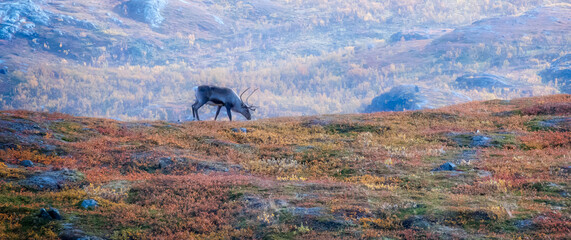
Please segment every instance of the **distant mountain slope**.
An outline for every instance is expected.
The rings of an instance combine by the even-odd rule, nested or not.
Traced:
[[[366,1],[357,3],[350,1],[248,1],[136,0],[72,1],[11,0],[0,3],[0,108],[59,111],[78,115],[111,117],[125,119],[156,119],[185,120],[190,114],[187,107],[192,103],[192,86],[199,84],[217,84],[239,89],[258,86],[262,91],[252,98],[261,107],[256,117],[360,112],[375,97],[398,85],[411,84],[427,89],[434,88],[430,106],[438,107],[457,102],[441,96],[458,96],[462,99],[508,98],[558,93],[565,87],[552,79],[542,81],[540,74],[559,58],[569,53],[569,18],[571,5],[554,1],[465,1],[453,3],[444,0],[432,1]],[[490,74],[510,80],[510,89],[455,89],[454,80],[466,74]]]

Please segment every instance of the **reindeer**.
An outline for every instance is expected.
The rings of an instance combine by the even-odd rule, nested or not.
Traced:
[[[255,111],[255,107],[246,103],[248,99],[257,89],[251,92],[245,101],[242,100],[242,95],[250,88],[246,89],[239,97],[236,92],[229,88],[213,86],[203,85],[193,87],[196,99],[195,102],[192,106],[193,118],[200,121],[198,113],[199,108],[206,104],[218,107],[216,112],[215,119],[215,122],[223,105],[226,108],[228,117],[232,121],[231,111],[240,113],[248,120],[252,119],[250,111]]]

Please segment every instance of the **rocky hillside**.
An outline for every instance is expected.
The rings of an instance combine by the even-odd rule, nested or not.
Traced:
[[[76,115],[107,117],[126,120],[141,119],[185,120],[191,115],[188,107],[192,102],[192,86],[199,84],[223,85],[239,90],[257,86],[261,91],[251,99],[260,107],[256,117],[289,116],[376,111],[372,100],[400,85],[415,85],[419,90],[420,108],[432,108],[472,100],[521,97],[569,92],[569,48],[571,4],[556,0],[520,1],[481,1],[471,0],[451,2],[446,0],[370,1],[278,1],[256,0],[251,1],[135,0],[74,1],[58,0],[8,0],[0,3],[0,109],[20,109],[63,112]],[[467,83],[463,81],[474,75],[487,76],[491,79]],[[485,85],[500,78],[501,84]],[[209,115],[214,109],[204,109]]]
[[[571,157],[571,94],[543,97],[473,102],[432,110],[269,119],[245,122],[199,122],[173,123],[162,121],[125,122],[98,118],[75,117],[63,114],[22,111],[0,111],[0,238],[5,239],[254,239],[380,239],[563,239],[571,234],[570,191]]]

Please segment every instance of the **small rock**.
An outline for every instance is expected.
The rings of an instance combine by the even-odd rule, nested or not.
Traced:
[[[83,174],[77,171],[73,170],[65,169],[61,169],[63,170],[55,171],[43,172],[39,174],[35,175],[23,180],[21,180],[17,183],[29,189],[38,190],[58,190],[64,187],[76,184],[80,184],[84,179]]]
[[[470,147],[489,147],[491,139],[490,137],[479,135],[475,135],[477,136],[473,136],[472,141],[470,145],[472,146]]]
[[[51,208],[51,209],[47,211],[51,218],[57,220],[61,220],[62,218],[61,214],[60,214],[59,210],[55,209],[56,208]]]
[[[92,199],[88,199],[84,200],[81,204],[81,208],[82,207],[85,209],[90,209],[90,208],[92,209],[98,207],[98,202],[96,200]]]
[[[5,69],[0,69],[0,74],[7,74],[7,70]]]
[[[95,236],[90,236],[88,235],[83,231],[79,229],[72,228],[70,229],[66,229],[59,234],[59,238],[62,240],[101,240],[103,239]]]
[[[244,203],[245,202],[248,209],[252,209],[261,210],[266,209],[270,206],[268,202],[256,196],[244,196],[243,199]]]
[[[47,219],[52,219],[50,215],[45,208],[41,208],[40,210],[39,217]]]
[[[448,162],[445,163],[434,169],[431,171],[455,171],[457,167],[454,163]]]
[[[274,203],[278,208],[287,207],[289,205],[287,201],[285,200],[280,199],[276,199],[275,201],[274,199]]]
[[[170,158],[172,157],[164,157],[159,159],[159,167],[160,169],[164,169],[173,164],[175,162]]]
[[[403,227],[408,229],[413,228],[423,229],[427,229],[431,227],[432,223],[427,220],[424,216],[420,216],[416,215],[418,216],[412,216],[403,221],[402,224]]]
[[[473,148],[480,147],[484,148],[493,146],[492,145],[492,137],[490,136],[483,135],[479,134],[467,133],[452,133],[454,134],[449,134],[449,135],[454,142],[461,147],[468,147]]]
[[[227,164],[218,162],[217,162],[198,161],[193,163],[193,164],[196,168],[196,170],[207,174],[213,172],[228,172],[230,171],[229,167],[233,167]]]
[[[69,230],[65,230],[59,234],[59,238],[63,240],[74,240],[85,239],[86,234],[81,230],[77,229],[67,229]]]
[[[487,211],[481,210],[475,210],[477,211],[473,211],[470,215],[471,218],[478,221],[488,221],[497,220],[497,216],[495,213]]]
[[[58,210],[54,208],[50,208],[50,210],[46,210],[45,208],[41,208],[38,216],[45,219],[52,220],[61,220],[62,218],[61,214],[60,214],[59,210]]]
[[[529,219],[524,219],[526,220],[519,220],[514,223],[515,226],[520,230],[531,229],[529,228],[533,227],[533,221]]]
[[[316,216],[324,219],[318,219],[307,224],[312,229],[316,231],[339,231],[342,229],[346,229],[347,227],[352,225],[352,223],[348,220],[334,219],[328,218],[321,216]]]
[[[295,207],[292,212],[294,214],[292,215],[305,216],[322,216],[323,214],[323,209],[320,207],[304,208],[306,207]]]
[[[234,132],[238,132],[236,133],[241,132],[246,133],[249,131],[245,128],[234,128],[230,129]]]
[[[25,167],[33,167],[34,165],[32,161],[30,160],[24,160],[20,162],[20,166],[21,165]]]
[[[549,119],[538,122],[538,126],[544,129],[552,130],[557,131],[563,132],[567,132],[571,131],[571,117],[555,117],[557,118]]]

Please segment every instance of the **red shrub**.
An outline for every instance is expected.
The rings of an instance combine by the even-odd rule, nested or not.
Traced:
[[[521,109],[522,114],[527,115],[570,115],[571,113],[571,102],[554,102],[550,103],[540,104]]]

